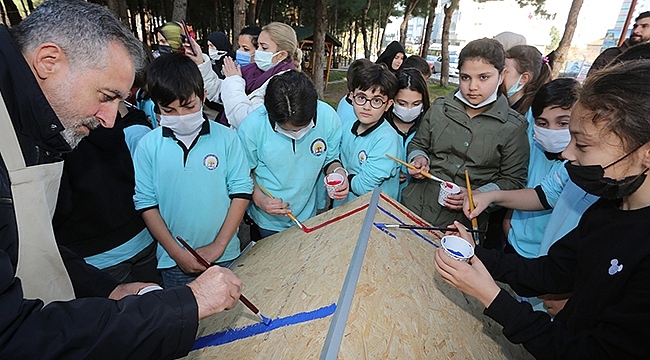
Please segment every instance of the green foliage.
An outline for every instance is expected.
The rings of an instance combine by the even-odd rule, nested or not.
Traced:
[[[554,26],[552,26],[550,30],[549,36],[551,37],[551,41],[549,45],[545,48],[547,54],[557,48],[559,44],[561,39],[561,35],[558,29]]]

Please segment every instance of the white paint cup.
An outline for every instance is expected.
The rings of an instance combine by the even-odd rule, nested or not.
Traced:
[[[470,258],[474,255],[474,250],[473,246],[464,239],[460,237],[453,235],[445,235],[441,240],[441,244],[445,254],[454,259],[460,261],[468,262]]]
[[[334,194],[339,187],[343,184],[344,180],[344,176],[338,173],[334,172],[335,173],[331,173],[324,178],[324,180],[327,190],[328,196],[333,199]]]
[[[440,183],[440,190],[438,198],[438,203],[443,206],[445,206],[445,199],[450,195],[454,195],[459,194],[461,190],[460,187],[455,184],[451,182],[443,182],[445,183]]]

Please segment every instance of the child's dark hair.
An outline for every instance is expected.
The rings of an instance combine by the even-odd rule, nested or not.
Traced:
[[[578,105],[589,113],[594,124],[603,124],[602,130],[614,133],[622,140],[624,149],[630,151],[650,142],[650,82],[650,59],[624,62],[614,66],[602,69],[586,79],[578,93]]]
[[[251,42],[256,49],[258,45],[258,37],[261,32],[261,28],[256,26],[249,26],[244,28],[240,31],[239,36],[243,35],[247,35],[251,37]]]
[[[411,68],[404,68],[397,73],[398,87],[398,91],[404,89],[408,89],[422,94],[423,114],[427,112],[430,106],[428,86],[421,74],[417,69]]]
[[[397,91],[398,87],[397,77],[390,71],[386,65],[382,64],[372,64],[357,71],[353,78],[352,85],[353,91],[357,89],[362,91],[371,90],[378,90],[382,95],[386,95],[389,99],[393,99]]]
[[[432,69],[424,58],[420,56],[415,55],[411,55],[404,61],[402,65],[402,69],[413,68],[419,71],[423,77],[428,79],[432,73]]]
[[[204,95],[204,84],[203,79],[195,63],[189,58],[181,54],[165,54],[154,60],[147,69],[146,80],[148,92],[152,99],[156,105],[167,106],[178,99],[181,105],[185,105],[195,94],[202,102]]]
[[[291,70],[272,77],[268,84],[264,99],[264,103],[270,120],[272,125],[289,123],[297,127],[303,127],[309,124],[312,119],[316,123],[316,112],[318,97],[316,90],[313,84],[304,73],[295,70]]]
[[[520,73],[528,72],[530,75],[530,80],[524,86],[522,90],[523,94],[522,100],[519,101],[519,105],[515,110],[523,115],[528,111],[537,91],[542,85],[547,83],[552,79],[550,66],[545,61],[541,53],[535,47],[528,45],[518,45],[509,49],[506,53],[506,58],[515,60],[515,68]]]
[[[350,92],[354,91],[356,89],[352,86],[354,81],[353,79],[355,75],[359,70],[373,64],[375,64],[368,59],[362,58],[356,60],[352,62],[348,68],[346,76],[347,87]]]
[[[462,69],[463,64],[465,61],[478,59],[492,65],[501,73],[505,65],[505,51],[501,43],[494,39],[483,38],[469,42],[461,51],[458,58],[458,66],[459,70]]]
[[[559,78],[541,86],[534,97],[531,107],[533,117],[536,118],[540,116],[546,107],[555,106],[567,110],[571,108],[575,103],[577,99],[576,94],[577,89],[580,87],[580,83],[576,80],[571,78]]]

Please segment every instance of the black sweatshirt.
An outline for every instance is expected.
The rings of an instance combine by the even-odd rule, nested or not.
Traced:
[[[619,210],[620,200],[605,200],[601,199],[586,211],[577,227],[553,245],[546,256],[535,259],[526,259],[516,254],[505,254],[496,250],[476,249],[476,254],[486,266],[495,279],[508,283],[518,294],[529,297],[546,294],[559,294],[573,292],[569,300],[553,321],[546,312],[534,312],[528,303],[519,303],[503,290],[484,313],[504,326],[503,333],[511,342],[520,343],[538,359],[601,359],[612,358],[619,359],[648,358],[650,351],[650,332],[647,327],[650,321],[650,207],[628,211]]]

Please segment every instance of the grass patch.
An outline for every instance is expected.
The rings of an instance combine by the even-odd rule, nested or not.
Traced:
[[[345,71],[331,70],[329,74],[328,82],[332,82],[336,81],[345,80],[346,78],[347,72]]]
[[[430,100],[432,101],[437,98],[446,95],[452,91],[457,88],[457,86],[451,85],[446,87],[442,87],[437,83],[429,83],[428,86]]]

